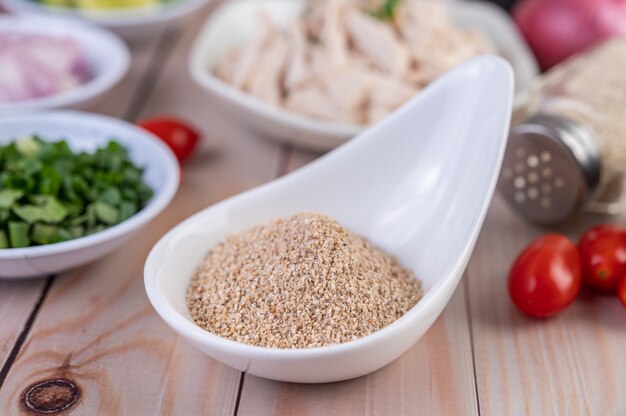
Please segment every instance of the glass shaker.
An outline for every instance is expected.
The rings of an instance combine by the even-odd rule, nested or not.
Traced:
[[[537,79],[528,93],[526,105],[514,114],[513,123],[498,185],[499,190],[512,207],[532,223],[549,224],[562,222],[581,209],[600,213],[615,214],[623,210],[622,198],[625,193],[622,181],[626,167],[626,39],[614,39],[564,62]]]

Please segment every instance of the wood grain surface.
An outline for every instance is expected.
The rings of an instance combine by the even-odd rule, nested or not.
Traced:
[[[465,292],[459,287],[445,310],[424,337],[402,357],[379,371],[369,375],[345,382],[313,386],[272,381],[253,376],[245,376],[239,407],[239,415],[316,415],[344,414],[365,415],[477,415],[476,394],[468,322],[466,316]],[[284,174],[315,159],[314,153],[289,149]]]
[[[516,254],[530,241],[546,231],[529,225],[512,214],[500,199],[495,198],[467,272],[466,282],[469,289],[476,365],[476,376],[482,413],[488,415],[508,414],[513,415],[626,415],[626,397],[623,393],[626,386],[626,314],[616,297],[584,291],[576,302],[564,313],[551,319],[537,320],[527,318],[514,308],[507,295],[507,277],[508,269]],[[560,230],[576,240],[584,229],[594,222],[606,221],[606,218],[594,218],[589,222],[575,223]]]
[[[17,281],[8,281],[0,282],[0,315],[3,319],[0,319],[0,362],[5,363],[9,358],[20,335],[26,329],[29,317],[36,305],[37,301],[41,298],[43,289],[46,285],[46,279],[33,279],[35,280]],[[3,372],[8,370],[8,368],[2,368]],[[0,374],[3,379],[6,374]]]
[[[459,286],[445,311],[421,340],[399,359],[375,373],[349,381],[311,386],[307,385],[276,382],[252,376],[245,376],[239,410],[239,415],[434,415],[478,415],[472,360],[463,289]]]
[[[211,11],[211,7],[197,14],[184,29],[168,28],[148,41],[131,45],[133,56],[132,70],[122,84],[94,111],[133,121],[160,114],[179,115],[194,124],[205,136],[201,150],[184,166],[182,186],[171,206],[132,241],[114,253],[80,269],[48,279],[0,282],[0,415],[41,414],[26,409],[23,394],[49,404],[67,403],[67,409],[47,414],[82,415],[446,415],[626,416],[626,314],[615,299],[585,292],[569,311],[553,319],[541,321],[527,319],[511,306],[506,289],[507,269],[520,249],[545,230],[532,227],[515,217],[498,198],[494,201],[464,279],[441,316],[423,338],[401,358],[376,373],[350,381],[321,385],[303,385],[275,382],[240,373],[208,358],[178,338],[154,313],[143,290],[142,269],[147,253],[158,238],[183,218],[211,204],[297,168],[320,155],[256,138],[252,133],[241,129],[189,79],[186,63],[189,46],[203,20]],[[578,221],[560,230],[576,238],[589,221]]]

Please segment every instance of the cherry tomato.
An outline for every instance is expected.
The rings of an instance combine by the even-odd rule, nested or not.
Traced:
[[[582,266],[580,256],[575,245],[564,236],[556,234],[548,234],[536,240],[523,250],[514,263],[509,273],[509,293],[516,306],[525,313],[533,317],[541,318],[551,316],[561,311],[571,304],[576,297],[580,289],[582,278]]]
[[[620,281],[626,272],[626,229],[613,225],[600,225],[592,228],[584,233],[579,242],[578,247],[582,258],[584,274],[583,279],[586,284],[596,289],[614,292],[617,288]]]
[[[618,286],[618,297],[624,307],[626,307],[626,276],[624,276]]]
[[[138,125],[156,135],[168,145],[174,153],[180,163],[184,162],[191,154],[195,148],[199,140],[200,136],[193,128],[181,121],[171,117],[157,117],[139,122]]]

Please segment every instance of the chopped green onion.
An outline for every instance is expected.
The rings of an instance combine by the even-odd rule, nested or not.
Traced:
[[[14,221],[8,223],[9,239],[11,247],[16,248],[26,247],[30,245],[30,240],[28,236],[29,228],[30,228],[28,224],[23,222],[12,222]]]
[[[0,248],[25,247],[31,245],[49,244],[93,234],[130,218],[143,208],[154,192],[142,180],[143,170],[133,164],[125,147],[113,140],[92,153],[82,152],[75,153],[65,141],[49,142],[33,136],[0,146]]]

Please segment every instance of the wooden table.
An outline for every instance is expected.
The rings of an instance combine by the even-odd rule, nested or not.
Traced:
[[[134,240],[118,251],[79,270],[38,280],[0,282],[0,415],[26,414],[23,395],[33,384],[42,383],[31,400],[71,404],[64,414],[81,415],[363,415],[579,415],[626,416],[626,313],[615,298],[584,294],[568,311],[553,319],[541,321],[527,319],[511,306],[506,289],[506,271],[518,251],[542,230],[531,227],[510,213],[496,198],[465,276],[448,306],[426,335],[400,359],[374,374],[346,382],[321,385],[299,385],[269,381],[235,371],[207,357],[178,338],[155,314],[143,290],[142,269],[147,253],[158,238],[183,218],[217,201],[270,180],[304,164],[318,155],[257,139],[222,117],[221,110],[190,81],[186,66],[188,47],[209,10],[199,13],[186,29],[169,29],[145,43],[133,46],[133,67],[128,77],[96,111],[131,120],[162,114],[177,114],[194,122],[205,134],[204,148],[184,168],[184,181],[172,205]],[[583,226],[580,222],[563,231],[575,236]]]

